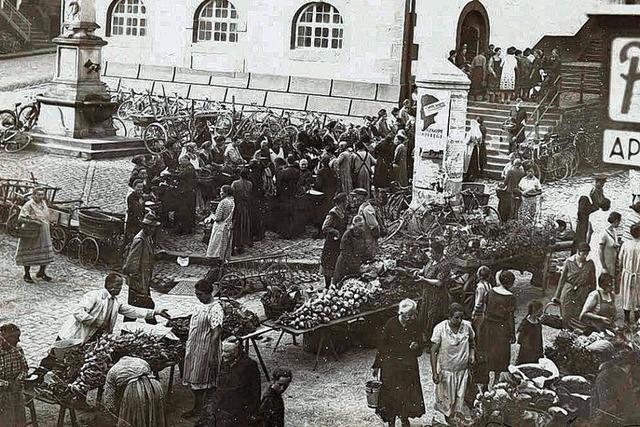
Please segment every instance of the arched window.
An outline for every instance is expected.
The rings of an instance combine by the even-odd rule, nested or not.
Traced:
[[[227,0],[210,0],[202,5],[197,14],[197,31],[194,41],[204,41],[229,42],[234,43],[238,41],[238,14],[234,5]]]
[[[146,8],[142,0],[118,0],[112,4],[109,21],[110,25],[107,29],[107,36],[138,36],[142,37],[146,35],[147,21],[146,12]]]
[[[304,6],[298,12],[295,17],[295,24],[292,44],[294,48],[299,48],[342,49],[343,45],[343,35],[344,29],[343,20],[338,10],[330,4],[322,2],[315,2]]]

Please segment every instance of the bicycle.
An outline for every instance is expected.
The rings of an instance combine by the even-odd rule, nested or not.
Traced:
[[[592,133],[587,133],[583,127],[579,131],[574,134],[574,143],[578,156],[578,164],[583,162],[595,169],[599,169],[602,163],[601,145]]]
[[[13,153],[21,151],[25,149],[31,143],[32,139],[31,135],[25,132],[21,129],[5,128],[0,130],[0,147],[4,148],[5,151],[9,153]]]
[[[29,131],[34,128],[38,120],[40,112],[40,102],[35,99],[33,101],[27,104],[17,103],[14,104],[14,110],[6,109],[0,111],[0,128]]]

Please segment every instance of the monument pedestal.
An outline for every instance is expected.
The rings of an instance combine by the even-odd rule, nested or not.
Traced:
[[[117,136],[111,117],[118,104],[111,101],[106,84],[100,80],[101,48],[108,43],[92,33],[97,24],[89,22],[79,22],[67,27],[68,32],[52,40],[57,46],[55,74],[46,94],[36,97],[40,104],[40,113],[37,125],[32,134],[35,146],[44,151],[84,158],[116,157],[144,152],[144,144],[138,139]]]

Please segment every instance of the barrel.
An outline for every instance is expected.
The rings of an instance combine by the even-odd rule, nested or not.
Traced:
[[[366,391],[367,404],[369,408],[377,409],[378,405],[378,401],[380,389],[383,384],[379,381],[375,380],[367,381],[365,389]]]

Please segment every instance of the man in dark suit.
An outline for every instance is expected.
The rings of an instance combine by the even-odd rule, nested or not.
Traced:
[[[296,196],[298,189],[298,185],[301,174],[301,172],[295,164],[295,158],[290,154],[287,159],[287,167],[281,170],[276,173],[276,191],[282,214],[280,225],[280,234],[287,239],[293,236],[294,217]]]
[[[196,427],[223,427],[256,426],[258,411],[260,404],[261,382],[259,369],[257,363],[247,356],[242,349],[241,341],[235,337],[229,337],[222,344],[222,363],[218,379],[218,385],[215,391],[211,396]]]
[[[128,304],[137,307],[153,309],[155,305],[150,295],[150,286],[153,274],[154,260],[154,249],[153,236],[157,227],[160,225],[153,214],[148,213],[141,222],[142,228],[134,238],[131,244],[127,258],[123,267],[123,272],[128,275],[128,283],[129,289],[128,300]],[[153,317],[145,321],[150,324],[155,324],[157,323]],[[135,321],[135,319],[125,317],[124,321]]]

